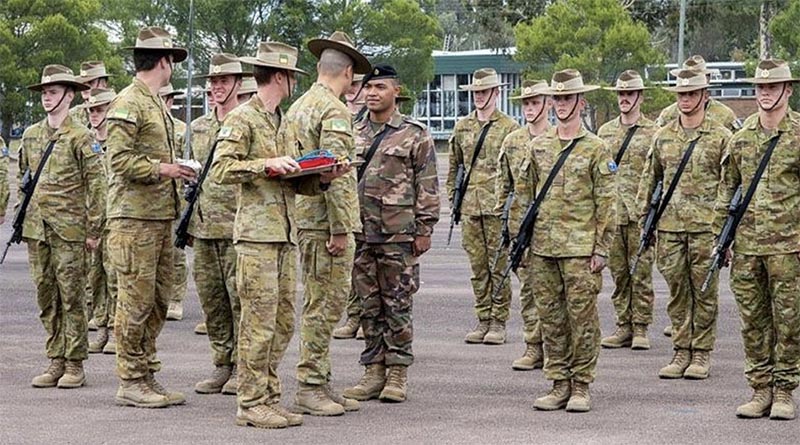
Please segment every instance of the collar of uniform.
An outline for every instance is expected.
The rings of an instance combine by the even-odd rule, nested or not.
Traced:
[[[495,121],[501,118],[502,114],[500,110],[496,109],[495,109],[491,116],[489,117],[489,121]],[[474,110],[470,113],[469,117],[477,122],[482,122],[478,119],[477,110],[478,109]]]
[[[68,113],[64,120],[61,124],[56,130],[53,135],[53,139],[57,139],[59,136],[64,134],[68,132],[70,128],[73,124],[73,119]]]
[[[402,124],[404,120],[403,116],[396,107],[394,111],[394,112],[390,119],[386,124],[387,125],[395,129],[399,128]]]
[[[316,83],[312,84],[312,88],[316,88],[321,89],[327,91],[330,95],[335,95],[333,91],[330,87],[319,82],[314,82]]]
[[[273,126],[273,121],[270,117],[271,113],[267,110],[257,94],[254,94],[249,100],[248,104],[252,106],[255,110],[264,115],[267,121]],[[282,112],[280,106],[277,106],[274,114],[278,116],[282,116]]]
[[[643,128],[648,128],[654,126],[654,122],[648,119],[642,113],[639,119],[636,123],[636,126]],[[621,121],[621,115],[618,115],[614,120],[617,127],[620,128],[625,126]]]
[[[141,80],[135,77],[134,78],[133,83],[134,87],[138,89],[144,94],[147,96],[160,100],[160,98],[156,96],[158,95],[152,93],[148,86]]]
[[[555,141],[559,141],[560,137],[558,133],[558,126],[550,126],[542,136],[549,138]],[[585,137],[589,133],[587,129],[582,125],[581,125],[577,135],[574,139],[581,139]]]
[[[781,121],[778,126],[778,131],[782,133],[792,131],[792,122],[797,116],[792,112],[791,108],[787,108],[787,112]],[[743,129],[754,131],[760,131],[760,119],[756,117],[755,119],[750,119],[746,120],[744,126],[743,124]]]

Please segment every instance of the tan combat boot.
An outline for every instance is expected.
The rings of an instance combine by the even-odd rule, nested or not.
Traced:
[[[506,340],[506,335],[505,322],[492,320],[490,323],[489,329],[483,339],[483,344],[497,345],[504,344]]]
[[[701,351],[697,350],[692,352],[692,358],[689,366],[684,373],[684,378],[691,379],[705,379],[709,377],[711,365],[710,356],[710,351]]]
[[[323,385],[312,385],[300,382],[298,390],[295,396],[295,404],[293,408],[294,413],[308,414],[316,416],[336,416],[344,414],[344,407],[330,399],[326,393]]]
[[[171,301],[169,304],[166,319],[176,321],[182,320],[183,316],[183,309],[182,302],[176,301]]]
[[[301,426],[303,423],[303,415],[290,412],[291,411],[287,410],[278,403],[275,403],[268,406],[272,409],[272,410],[285,419],[286,419],[288,426]]]
[[[237,366],[233,365],[231,373],[227,381],[222,388],[222,394],[229,395],[237,395],[238,389]]]
[[[512,362],[512,369],[517,370],[532,370],[542,368],[544,356],[543,351],[542,343],[538,343],[534,344],[527,344],[526,349],[522,357]]]
[[[167,398],[169,405],[180,405],[185,403],[186,399],[183,393],[173,391],[169,391],[165,388],[157,381],[152,373],[148,373],[146,377],[145,376],[145,381],[150,387],[154,392]]]
[[[601,346],[605,348],[617,348],[630,347],[632,340],[632,335],[631,326],[627,324],[623,325],[619,325],[613,334],[601,340]]]
[[[398,365],[394,365],[388,367],[388,374],[385,386],[379,396],[379,400],[387,402],[403,402],[406,400],[407,384],[407,366]]]
[[[144,378],[129,380],[123,380],[118,389],[116,395],[115,400],[118,405],[127,406],[132,406],[140,408],[162,408],[170,405],[170,401],[166,396],[156,393],[148,384]]]
[[[633,336],[631,344],[631,348],[634,350],[650,350],[650,343],[647,334],[647,325],[643,324],[633,324]]]
[[[573,382],[571,395],[566,406],[566,411],[571,412],[588,412],[591,408],[591,399],[589,389],[589,383]]]
[[[343,406],[346,412],[350,412],[359,411],[360,407],[360,403],[354,399],[346,398],[334,391],[332,386],[330,382],[326,383],[328,384],[323,385],[325,393],[332,401],[338,404]]]
[[[548,394],[535,400],[533,407],[539,410],[550,411],[562,409],[566,407],[571,395],[570,380],[557,380],[553,382],[553,387]]]
[[[33,378],[32,383],[33,387],[41,388],[52,387],[56,386],[59,380],[65,373],[65,358],[52,358],[49,366],[44,373]]]
[[[344,325],[338,328],[334,329],[332,336],[336,339],[351,339],[355,337],[357,332],[360,327],[360,319],[357,317],[348,317]]]
[[[489,331],[490,325],[490,320],[481,320],[474,330],[468,333],[465,338],[465,342],[472,344],[483,343],[484,338]]]
[[[87,329],[90,331],[97,331],[98,329],[97,323],[94,317],[91,317],[87,323]]]
[[[364,331],[362,326],[359,326],[359,327],[356,333],[356,337],[354,337],[358,340],[362,340],[365,338]]]
[[[772,389],[767,386],[759,388],[755,388],[753,396],[749,402],[738,407],[736,411],[736,416],[742,418],[758,418],[766,416],[770,414],[770,410],[772,403]]]
[[[115,335],[113,329],[109,329],[108,336],[108,340],[102,350],[102,354],[109,354],[113,355],[116,354],[116,344]]]
[[[769,419],[778,420],[793,420],[796,416],[796,407],[792,395],[792,390],[787,388],[782,388],[778,387],[774,389],[773,401]]]
[[[688,368],[690,360],[690,351],[685,349],[676,350],[670,363],[659,370],[659,377],[665,379],[675,379],[682,378],[686,369]]]
[[[669,325],[665,327],[663,331],[663,335],[667,337],[671,337],[672,335],[673,329],[671,325]]]
[[[206,335],[208,334],[206,322],[201,322],[196,325],[194,329],[194,333],[198,335]]]
[[[252,426],[258,428],[272,429],[277,428],[284,428],[288,426],[288,420],[277,413],[271,406],[265,404],[262,404],[251,407],[244,407],[238,406],[235,424],[239,426]]]
[[[82,361],[77,361],[67,360],[65,366],[65,373],[58,379],[57,386],[59,388],[77,388],[84,385],[86,379]]]
[[[229,365],[217,365],[209,378],[199,382],[195,386],[195,392],[202,394],[211,394],[220,393],[232,374],[232,367]]]
[[[97,334],[94,340],[89,342],[88,349],[88,353],[102,353],[105,346],[108,342],[109,338],[108,328],[104,327],[100,327],[97,331]]]
[[[365,372],[359,382],[354,387],[346,389],[342,394],[346,398],[362,401],[378,398],[385,385],[386,381],[386,367],[382,364],[371,364],[366,366]]]

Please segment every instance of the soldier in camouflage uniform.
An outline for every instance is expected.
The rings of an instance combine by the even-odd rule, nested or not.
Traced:
[[[532,239],[528,266],[531,270],[531,280],[541,325],[545,356],[544,371],[546,379],[554,381],[552,390],[546,395],[535,400],[533,407],[542,410],[565,409],[574,412],[585,412],[591,409],[589,386],[594,380],[599,351],[600,333],[597,298],[602,286],[601,270],[605,267],[614,231],[614,175],[616,167],[609,149],[603,140],[589,132],[581,124],[581,114],[586,106],[584,92],[596,90],[599,86],[585,85],[578,70],[568,69],[554,73],[550,88],[543,92],[553,96],[557,126],[527,144],[537,173],[536,191],[538,195],[559,158],[568,147],[572,149],[541,204]]]
[[[187,50],[173,46],[169,32],[157,27],[145,27],[139,33],[133,51],[135,78],[112,102],[107,115],[108,122],[107,159],[109,170],[107,213],[109,233],[108,237],[110,260],[117,275],[118,297],[114,327],[117,341],[116,369],[120,382],[115,401],[121,405],[152,408],[184,403],[183,394],[168,391],[155,379],[154,373],[160,370],[161,364],[156,355],[156,341],[165,321],[168,303],[173,292],[174,262],[172,226],[179,210],[178,180],[191,180],[197,175],[193,169],[176,164],[175,124],[157,91],[168,84],[173,70],[173,64],[187,59]]]
[[[509,316],[511,289],[506,282],[500,292],[495,292],[495,288],[501,285],[501,276],[507,260],[502,254],[496,264],[490,264],[496,253],[502,230],[501,213],[496,208],[495,184],[500,172],[498,165],[501,144],[507,135],[520,127],[513,119],[496,108],[501,86],[505,85],[493,68],[483,68],[474,72],[472,85],[459,86],[461,90],[473,92],[474,111],[457,122],[449,143],[449,167],[446,185],[449,199],[452,204],[455,192],[457,171],[460,165],[464,167],[465,177],[470,177],[462,205],[462,244],[470,261],[472,273],[471,279],[475,302],[475,312],[478,319],[478,326],[464,338],[467,343],[503,344],[506,338],[505,324]],[[477,158],[473,157],[480,134],[486,126],[490,126]]]
[[[211,377],[195,384],[195,391],[202,394],[220,393],[236,394],[236,344],[238,340],[238,323],[240,316],[240,305],[236,287],[236,253],[233,242],[234,221],[237,209],[235,197],[239,185],[231,184],[221,184],[206,180],[200,190],[188,231],[193,239],[194,262],[193,273],[199,298],[204,312],[215,369]],[[238,106],[237,94],[244,75],[241,62],[232,54],[221,53],[212,56],[208,74],[202,77],[209,79],[215,106],[209,113],[194,120],[191,125],[192,133],[191,158],[205,166],[213,161],[211,152],[222,122],[229,112]]]
[[[82,362],[87,358],[87,321],[84,302],[85,278],[85,251],[97,249],[103,226],[102,191],[104,178],[100,158],[92,149],[92,139],[89,131],[68,116],[68,107],[76,92],[87,88],[76,80],[71,70],[61,65],[49,65],[44,68],[40,83],[28,87],[31,91],[41,92],[41,102],[47,114],[46,118],[26,129],[23,135],[19,153],[18,183],[22,182],[23,173],[29,170],[31,178],[41,171],[24,223],[22,236],[28,247],[31,274],[36,287],[40,318],[47,335],[46,352],[51,364],[44,373],[35,377],[31,383],[35,387],[77,388],[85,384],[85,375]],[[47,146],[51,146],[51,153],[41,166]]]
[[[5,222],[6,211],[9,199],[8,165],[10,161],[10,151],[4,140],[0,136],[0,226]]]
[[[328,190],[318,196],[297,196],[297,217],[304,289],[304,300],[300,324],[300,356],[297,368],[298,391],[295,397],[295,409],[306,414],[329,416],[359,409],[357,401],[344,398],[333,390],[331,383],[330,344],[332,331],[341,316],[344,304],[351,290],[351,278],[355,249],[354,233],[361,230],[355,170],[333,182]],[[286,143],[297,148],[304,155],[316,149],[326,149],[341,158],[354,158],[355,152],[351,115],[339,98],[351,85],[354,74],[368,72],[370,68],[368,60],[356,50],[347,34],[336,31],[328,39],[312,39],[308,44],[309,51],[319,59],[317,82],[290,107],[285,119]]]
[[[169,303],[167,315],[167,320],[182,320],[183,316],[183,302],[187,293],[188,278],[187,259],[185,251],[181,249],[174,248],[174,288],[171,299]],[[175,150],[176,156],[182,158],[184,153],[186,133],[186,124],[179,119],[172,117],[174,123],[175,141]],[[159,90],[159,95],[165,103],[167,110],[171,113],[175,97],[183,97],[182,92],[173,88],[171,83]],[[180,214],[185,206],[185,201],[179,198]]]
[[[257,90],[257,86],[254,78],[250,77],[245,77],[242,81],[241,86],[239,89],[237,99],[238,103],[242,104],[246,102],[255,94]],[[213,108],[214,105],[213,98],[209,96],[209,107]]]
[[[355,124],[357,153],[367,162],[361,167],[358,188],[363,232],[357,235],[359,242],[353,274],[353,285],[359,295],[362,311],[360,318],[367,343],[359,362],[367,368],[358,384],[344,392],[345,397],[361,400],[376,398],[386,401],[402,402],[406,400],[407,386],[407,369],[414,361],[412,349],[413,331],[412,317],[413,295],[419,287],[419,269],[418,258],[430,248],[433,229],[439,218],[439,189],[433,140],[424,125],[401,114],[396,106],[396,96],[401,92],[395,69],[387,65],[378,65],[364,78],[366,101],[369,112],[366,118]]]
[[[740,122],[734,112],[727,106],[710,97],[705,106],[707,117],[716,121],[732,131],[738,130],[741,126]],[[700,72],[707,76],[709,83],[713,74],[718,73],[718,70],[708,69],[705,61],[703,57],[699,55],[693,55],[683,63],[682,69],[687,70],[692,70]],[[661,111],[656,121],[657,126],[662,127],[679,117],[680,113],[679,108],[677,103],[673,103]],[[670,72],[674,77],[681,69],[677,69]]]
[[[261,42],[256,57],[245,57],[240,61],[254,65],[253,73],[258,86],[257,94],[228,114],[217,136],[218,144],[210,174],[213,181],[226,184],[238,184],[236,214],[233,237],[237,254],[236,285],[241,305],[238,347],[237,425],[265,428],[280,428],[303,424],[302,416],[289,412],[280,406],[281,386],[277,370],[294,330],[296,286],[297,228],[295,221],[295,193],[318,193],[331,182],[332,176],[309,176],[296,180],[284,180],[274,176],[300,170],[293,158],[299,155],[296,145],[284,143],[281,127],[280,101],[289,98],[296,83],[295,73],[305,73],[296,67],[298,51],[294,48],[278,42]]]
[[[86,61],[81,63],[79,75],[77,81],[86,85],[89,88],[80,92],[83,100],[83,106],[76,106],[70,109],[70,117],[76,122],[88,129],[92,128],[89,118],[89,113],[86,107],[91,94],[91,89],[108,89],[108,81],[111,75],[107,73],[105,65],[102,61]]]
[[[720,163],[725,145],[732,134],[722,124],[706,117],[705,103],[708,98],[708,80],[704,74],[691,70],[683,70],[677,73],[677,86],[664,89],[678,93],[680,117],[657,131],[647,157],[636,200],[639,207],[640,227],[643,227],[651,195],[658,181],[663,181],[663,189],[667,190],[674,178],[679,164],[691,143],[697,141],[692,154],[657,227],[657,265],[669,285],[670,297],[667,308],[673,330],[672,340],[675,351],[672,362],[659,371],[659,377],[670,379],[683,378],[706,379],[710,372],[710,351],[714,348],[718,301],[718,284],[716,275],[706,292],[700,293],[700,287],[710,266],[715,234],[712,230],[714,204],[721,177]]]
[[[611,247],[608,266],[616,284],[612,299],[616,314],[616,330],[612,335],[602,339],[601,346],[609,348],[630,347],[635,350],[645,350],[650,348],[647,330],[652,321],[654,294],[652,282],[652,251],[648,249],[640,258],[634,277],[629,274],[630,265],[638,250],[640,232],[636,215],[639,207],[635,203],[638,187],[645,161],[653,136],[658,128],[653,122],[642,115],[640,110],[646,88],[641,77],[636,71],[629,70],[623,72],[617,79],[615,87],[604,89],[616,92],[620,115],[602,126],[597,135],[603,139],[614,152],[614,160],[618,167],[616,178],[616,219],[614,240]],[[626,140],[628,145],[623,148]]]
[[[741,130],[729,140],[723,160],[723,182],[717,201],[716,229],[722,227],[728,205],[737,187],[741,185],[743,195],[747,193],[763,156],[772,139],[778,137],[778,142],[736,232],[731,277],[731,288],[736,298],[742,322],[741,329],[745,354],[745,375],[754,393],[750,402],[738,407],[736,416],[750,418],[768,416],[773,419],[795,419],[796,409],[792,394],[800,382],[800,235],[797,226],[800,216],[800,160],[796,151],[800,141],[800,118],[792,114],[788,102],[793,92],[792,83],[800,80],[793,77],[787,63],[781,60],[762,60],[756,69],[756,77],[748,80],[755,85],[759,112],[749,117]]]
[[[500,152],[500,167],[501,173],[496,184],[497,203],[495,211],[502,212],[511,193],[513,193],[507,224],[504,228],[504,247],[509,247],[511,234],[517,233],[525,212],[535,193],[536,178],[532,163],[526,152],[527,145],[532,139],[545,133],[551,127],[548,118],[553,102],[542,92],[548,88],[547,80],[524,80],[518,96],[511,96],[511,100],[521,100],[523,113],[526,123],[525,127],[513,131],[503,141]],[[520,283],[520,301],[524,338],[526,345],[525,353],[511,364],[513,370],[531,370],[542,367],[544,358],[540,325],[531,282],[531,270],[523,264],[516,273]]]
[[[109,343],[109,332],[113,330],[113,318],[115,314],[116,298],[116,277],[109,262],[108,245],[107,238],[108,232],[105,227],[98,248],[93,252],[92,265],[89,275],[89,279],[92,283],[91,287],[98,297],[93,304],[93,319],[96,323],[98,333],[95,340],[89,342],[88,353],[103,353]],[[91,90],[91,94],[84,104],[78,107],[88,110],[89,122],[92,127],[92,134],[93,138],[92,151],[98,155],[103,167],[104,177],[100,207],[104,216],[106,211],[106,204],[108,164],[105,159],[107,134],[106,118],[109,105],[116,95],[113,90],[100,88]]]

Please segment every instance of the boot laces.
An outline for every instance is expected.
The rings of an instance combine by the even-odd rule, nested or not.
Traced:
[[[74,361],[67,361],[65,366],[65,370],[67,374],[79,374],[82,368],[81,363],[82,362]]]
[[[151,388],[154,393],[161,395],[166,395],[167,393],[166,389],[156,380],[153,374],[149,374],[145,377],[144,382]]]
[[[788,404],[792,403],[792,397],[790,391],[779,388],[776,388],[774,396],[774,402],[780,403],[784,403]]]
[[[692,359],[692,363],[693,365],[705,367],[707,364],[708,358],[708,354],[704,352],[701,352],[693,354]]]
[[[672,361],[673,364],[678,364],[685,361],[687,359],[688,351],[684,350],[680,349],[682,350],[677,350],[674,355]]]
[[[392,368],[389,373],[387,379],[387,386],[400,387],[402,384],[402,377],[400,369],[396,368]]]
[[[51,360],[50,364],[45,372],[45,374],[56,375],[62,372],[62,371],[65,367],[65,366],[64,362],[56,359],[57,360]]]
[[[613,335],[613,336],[623,338],[621,337],[625,337],[630,334],[629,333],[629,329],[627,327],[621,326],[617,326],[617,327]]]
[[[214,380],[220,380],[225,379],[226,381],[229,377],[229,374],[232,375],[228,370],[228,369],[222,366],[217,366],[219,367],[215,367],[214,371],[213,371],[211,379]]]
[[[573,390],[573,395],[578,396],[576,397],[587,398],[588,396],[588,385],[580,384],[579,383],[574,385]]]
[[[321,386],[325,394],[328,398],[336,403],[343,404],[343,401],[341,397],[334,391],[330,382],[329,382]]]

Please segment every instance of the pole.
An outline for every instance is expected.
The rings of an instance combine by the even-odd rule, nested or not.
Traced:
[[[687,0],[681,0],[680,5],[679,34],[678,32],[678,58],[677,63],[680,68],[680,64],[684,62],[684,42],[685,36],[686,14]]]
[[[187,79],[187,86],[185,110],[185,121],[186,125],[185,136],[185,143],[183,157],[188,160],[190,156],[191,130],[193,95],[192,83],[193,65],[193,41],[194,33],[193,29],[194,15],[194,4],[193,0],[190,0],[189,5],[189,27],[188,50]]]

